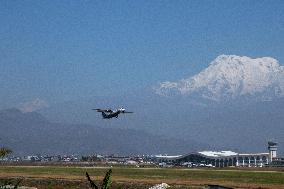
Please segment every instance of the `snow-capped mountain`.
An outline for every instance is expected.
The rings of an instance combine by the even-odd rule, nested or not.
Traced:
[[[263,100],[269,100],[280,97],[284,97],[284,66],[281,66],[276,59],[270,57],[256,58],[255,59],[244,56],[243,57],[234,55],[220,55],[210,63],[209,67],[205,69],[198,74],[192,77],[175,82],[162,82],[155,88],[155,92],[160,95],[168,96],[177,95],[191,95],[196,94],[204,98],[217,101],[225,99],[235,99],[241,97],[251,97]]]

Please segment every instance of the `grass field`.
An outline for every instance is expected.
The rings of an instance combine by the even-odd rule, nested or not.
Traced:
[[[218,184],[235,188],[253,188],[257,189],[264,188],[279,189],[284,188],[284,174],[283,170],[275,171],[241,170],[233,169],[229,170],[215,169],[187,169],[165,168],[137,168],[113,167],[112,179],[114,182],[114,187],[120,185],[125,187],[123,188],[146,188],[149,186],[165,182],[172,186],[172,188],[201,188],[209,184]],[[100,182],[109,168],[103,167],[71,167],[49,166],[0,166],[0,177],[2,181],[9,178],[24,178],[25,185],[36,186],[42,188],[65,188],[67,183],[69,184],[68,188],[87,188],[87,182],[85,176],[86,171],[89,173],[93,180]],[[45,187],[44,185],[48,185],[50,187]]]

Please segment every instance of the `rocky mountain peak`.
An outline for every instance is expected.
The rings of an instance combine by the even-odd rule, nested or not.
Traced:
[[[258,97],[261,99],[272,99],[276,97],[284,97],[284,67],[280,65],[276,59],[270,57],[256,58],[254,59],[246,56],[226,55],[220,55],[210,63],[208,67],[199,73],[191,77],[175,82],[162,82],[155,90],[158,95],[186,95],[199,94],[201,97],[217,101],[224,99],[233,99],[241,97]]]

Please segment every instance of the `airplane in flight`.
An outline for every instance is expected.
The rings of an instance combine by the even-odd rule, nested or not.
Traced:
[[[123,108],[119,108],[119,109],[112,111],[114,110],[108,109],[93,109],[91,110],[96,110],[97,112],[101,112],[102,114],[103,119],[110,119],[114,117],[118,118],[118,115],[121,113],[132,113],[134,112],[129,112],[127,111]]]

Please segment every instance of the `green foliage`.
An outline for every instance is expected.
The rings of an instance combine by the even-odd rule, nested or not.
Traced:
[[[17,189],[19,185],[22,181],[23,180],[19,180],[14,187],[14,189]]]
[[[3,185],[2,183],[0,186],[0,189],[8,189],[9,188],[10,189],[10,187],[7,187],[7,185],[12,185],[14,184],[10,181],[5,181]],[[16,184],[14,185],[14,189],[18,189],[19,184],[23,181],[22,180],[18,180]]]
[[[101,189],[110,189],[111,185],[111,175],[112,171],[113,170],[109,169],[104,178],[103,181]],[[91,188],[98,189],[100,188],[93,182],[95,181],[92,181],[87,171],[86,174],[87,179],[90,183]]]
[[[109,189],[111,185],[111,175],[112,171],[110,168],[109,170],[106,174],[104,180],[103,178],[103,182],[102,189]]]
[[[7,148],[4,147],[0,148],[0,158],[3,157],[4,157],[9,154],[12,153],[12,150],[11,150]]]

